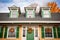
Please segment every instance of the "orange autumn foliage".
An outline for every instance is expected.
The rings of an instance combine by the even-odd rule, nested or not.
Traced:
[[[60,7],[59,9],[59,14],[60,12]]]
[[[60,10],[57,6],[56,2],[49,2],[48,5],[48,7],[51,7],[51,11],[50,9],[51,13],[59,13],[60,11]]]
[[[52,2],[52,7],[57,7],[57,6],[56,2]]]
[[[53,13],[54,13],[54,9],[52,7],[50,11]]]
[[[53,8],[57,6],[56,2],[49,2],[48,5],[49,7],[53,7]]]
[[[50,7],[53,5],[49,2],[48,5]]]
[[[54,11],[57,13],[58,13],[59,9],[57,6]]]

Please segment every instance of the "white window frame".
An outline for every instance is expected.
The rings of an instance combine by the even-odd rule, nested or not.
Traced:
[[[7,31],[7,38],[16,38],[16,32],[17,28],[16,27],[18,26],[13,26],[16,28],[15,31],[15,37],[8,37],[8,32],[11,27],[12,26],[8,26]]]
[[[49,16],[50,17],[44,17],[45,15],[44,13],[42,13],[44,11],[44,8],[42,8],[42,11],[41,14],[43,19],[44,18],[51,18],[51,16],[50,7],[49,10],[45,10],[46,11],[50,11],[49,12],[48,14],[45,14]]]
[[[10,16],[9,14],[10,18],[17,18],[19,14],[18,15],[18,10],[14,10],[10,9]],[[13,13],[14,15],[13,11],[17,12],[16,17],[13,17]]]
[[[53,27],[54,26],[44,26],[44,37],[48,39],[48,38],[52,39],[50,38],[54,38]],[[52,37],[45,37],[45,28],[52,28]]]
[[[30,16],[34,16],[32,17],[31,18],[35,18],[35,12],[34,14],[35,10],[33,9],[32,8],[33,13],[31,15],[29,14],[27,12],[32,9],[27,9],[26,10],[26,18],[30,18],[31,17],[27,17],[30,15]]]

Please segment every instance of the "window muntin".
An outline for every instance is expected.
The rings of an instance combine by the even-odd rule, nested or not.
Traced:
[[[52,29],[48,28],[46,28],[45,31],[45,37],[52,37]]]
[[[45,33],[44,34],[45,37],[48,38],[52,38],[53,37],[53,33],[52,29],[53,31],[52,27],[46,27],[44,30]]]
[[[38,30],[36,28],[35,33],[35,37],[38,37]]]

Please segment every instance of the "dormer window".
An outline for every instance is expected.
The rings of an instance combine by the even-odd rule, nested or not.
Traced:
[[[8,7],[10,11],[9,16],[11,18],[18,18],[18,16],[19,18],[20,8],[15,6],[14,4],[12,7]]]
[[[35,18],[35,15],[36,7],[25,7],[26,17],[27,18]]]
[[[49,7],[43,7],[42,6],[41,11],[42,18],[51,18],[51,14],[50,9]]]

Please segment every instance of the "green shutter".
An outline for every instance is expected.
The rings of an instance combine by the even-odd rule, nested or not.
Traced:
[[[19,27],[17,27],[16,32],[16,38],[19,38]]]
[[[43,39],[44,37],[44,28],[43,26],[41,30],[42,36]]]
[[[56,27],[53,27],[54,38],[57,38],[56,31]]]
[[[58,38],[60,38],[60,27],[57,27]]]
[[[5,27],[4,38],[7,38],[7,28],[9,27]]]
[[[0,38],[4,37],[3,36],[3,27],[0,27]]]

